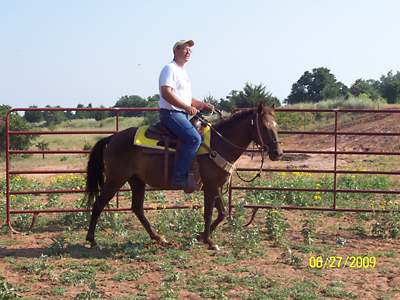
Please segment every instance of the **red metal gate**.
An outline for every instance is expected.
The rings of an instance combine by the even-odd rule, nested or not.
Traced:
[[[366,156],[371,155],[396,156],[400,155],[400,152],[347,151],[340,151],[338,148],[338,138],[345,136],[400,136],[400,132],[364,132],[356,131],[358,132],[339,131],[339,114],[353,114],[357,113],[368,114],[393,114],[398,115],[400,110],[376,110],[364,109],[360,110],[354,109],[277,109],[276,111],[287,113],[291,112],[314,113],[334,113],[334,123],[333,130],[325,131],[279,131],[280,135],[288,134],[289,135],[327,135],[332,137],[334,141],[334,149],[329,151],[323,150],[306,150],[284,149],[284,153],[301,154],[319,154],[332,155],[333,169],[303,169],[299,168],[293,169],[282,169],[266,168],[262,171],[271,172],[302,172],[326,174],[333,174],[334,185],[332,189],[317,189],[303,188],[251,187],[233,186],[231,182],[229,189],[229,214],[232,215],[232,191],[237,190],[263,190],[288,191],[311,192],[322,192],[333,193],[333,202],[331,207],[313,207],[291,206],[281,206],[280,209],[286,209],[324,211],[359,212],[374,212],[373,209],[353,209],[337,207],[336,199],[338,193],[360,193],[383,194],[400,194],[400,190],[362,190],[358,189],[354,190],[342,189],[337,189],[337,181],[338,175],[345,174],[377,174],[390,176],[391,175],[400,175],[400,170],[394,171],[372,171],[342,170],[338,169],[337,161],[339,155],[362,155]],[[258,209],[270,209],[275,207],[270,205],[244,205],[245,208],[253,209],[253,215],[248,225],[253,221]],[[238,171],[258,171],[258,169],[238,168]],[[383,209],[381,212],[391,212]]]
[[[10,201],[11,195],[66,193],[84,193],[85,189],[73,190],[28,190],[10,191],[10,176],[18,174],[58,174],[85,173],[85,170],[11,170],[10,165],[10,154],[79,154],[90,153],[90,150],[39,150],[35,151],[10,150],[10,135],[85,134],[113,134],[119,131],[119,111],[155,111],[159,108],[15,108],[8,113],[6,120],[6,187],[7,223],[12,232],[18,233],[12,228],[10,215],[32,213],[33,217],[32,223],[28,231],[32,229],[39,213],[47,213],[70,212],[87,211],[87,209],[47,209],[25,210],[11,210]],[[350,209],[337,207],[336,200],[337,193],[362,193],[385,194],[400,194],[400,190],[346,190],[337,188],[337,176],[343,174],[370,174],[393,175],[400,175],[400,171],[361,171],[339,170],[337,164],[338,155],[374,155],[395,156],[400,155],[400,152],[338,151],[338,136],[400,136],[400,132],[348,132],[339,130],[339,114],[347,113],[352,114],[356,113],[371,114],[399,114],[400,110],[375,110],[333,109],[276,109],[281,113],[299,112],[304,113],[334,113],[334,129],[329,131],[279,131],[280,135],[328,135],[334,139],[334,149],[329,151],[288,149],[283,148],[286,154],[318,154],[333,155],[333,169],[285,169],[263,168],[262,172],[300,172],[334,174],[334,185],[332,189],[286,188],[245,187],[229,184],[229,213],[231,217],[233,207],[232,200],[233,190],[280,190],[287,191],[322,192],[333,193],[334,199],[331,207],[314,207],[282,206],[281,209],[315,210],[324,211],[369,212],[374,211],[369,209]],[[114,111],[116,115],[116,130],[108,131],[103,130],[93,131],[10,131],[9,117],[11,113],[19,111]],[[273,208],[272,206],[262,205],[244,205],[244,207],[253,209],[252,221],[258,209]],[[129,211],[128,207],[120,207],[118,195],[116,207],[107,209],[114,211]],[[187,205],[183,206],[168,206],[162,208],[167,209],[188,208],[194,206]],[[260,169],[248,168],[238,168],[238,171],[257,171]],[[146,207],[145,210],[155,209],[152,207]],[[120,189],[125,191],[130,189]]]

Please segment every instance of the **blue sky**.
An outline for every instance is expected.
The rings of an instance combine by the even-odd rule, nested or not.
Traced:
[[[358,78],[377,80],[391,70],[400,71],[400,17],[400,0],[342,0],[330,1],[320,0],[242,1],[228,0],[181,1],[73,0],[0,0],[0,104],[7,104],[15,108],[26,107],[30,105],[75,107],[79,104],[112,107],[120,97],[126,95],[138,95],[144,98],[158,93],[158,77],[162,67],[172,59],[172,46],[179,39],[193,39],[195,43],[190,60],[185,66],[192,83],[193,96],[200,100],[209,95],[218,99],[224,98],[233,90],[242,90],[246,82],[254,84],[264,84],[272,94],[282,100],[290,94],[292,84],[298,80],[305,71],[324,66],[332,71],[338,80],[349,86]]]

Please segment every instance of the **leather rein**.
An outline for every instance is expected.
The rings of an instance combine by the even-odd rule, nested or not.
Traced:
[[[260,146],[261,156],[261,164],[260,168],[258,172],[252,179],[248,180],[245,179],[240,176],[236,168],[235,169],[237,175],[240,180],[247,182],[251,182],[255,180],[257,178],[261,176],[262,169],[264,162],[265,156],[264,151],[265,153],[264,148],[266,148],[268,154],[269,150],[268,144],[278,144],[282,142],[278,141],[274,141],[266,144],[263,140],[261,134],[258,121],[258,117],[259,113],[255,111],[252,117],[251,122],[252,126],[256,126],[256,131],[261,144]],[[237,146],[228,140],[217,131],[212,125],[199,114],[195,114],[203,124],[209,125],[211,129],[212,130],[220,137],[225,141],[231,145],[237,148],[246,150],[248,148],[246,147]],[[211,155],[216,155],[215,151],[211,152],[210,153],[210,158],[212,158]],[[216,112],[219,116],[223,119],[222,115],[220,113]],[[253,120],[255,115],[255,123]],[[254,141],[257,145],[258,143]]]

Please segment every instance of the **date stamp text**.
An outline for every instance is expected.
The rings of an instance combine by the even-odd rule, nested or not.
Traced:
[[[373,256],[367,257],[369,256],[360,257],[362,256],[349,256],[345,257],[337,256],[331,256],[325,257],[319,256],[315,257],[310,255],[309,262],[309,266],[312,268],[324,269],[327,268],[359,268],[357,269],[364,268],[374,268],[376,265],[376,258]]]

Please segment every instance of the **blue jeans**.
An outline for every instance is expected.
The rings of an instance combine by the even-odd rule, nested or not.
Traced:
[[[179,138],[185,143],[175,163],[173,173],[172,179],[172,183],[182,182],[187,180],[188,173],[195,157],[198,149],[201,143],[201,137],[197,131],[189,121],[188,114],[184,112],[171,110],[161,109],[160,112],[160,121],[169,129]]]

